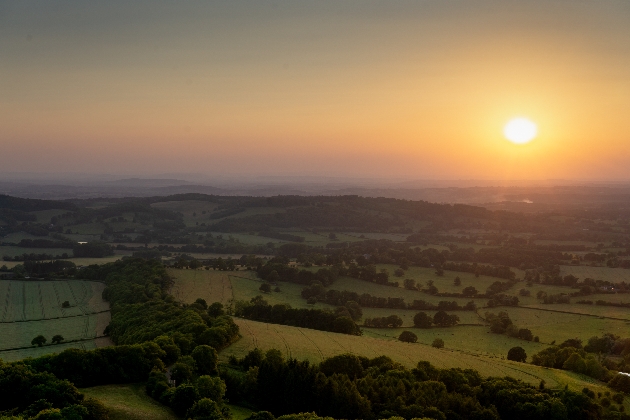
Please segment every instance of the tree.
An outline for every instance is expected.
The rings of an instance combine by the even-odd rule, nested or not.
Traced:
[[[259,290],[265,293],[270,293],[272,289],[270,284],[268,283],[264,283],[260,286]]]
[[[462,293],[463,295],[468,297],[477,295],[478,291],[477,290],[474,286],[468,286],[462,290]]]
[[[197,379],[196,384],[197,389],[198,393],[201,398],[208,398],[216,402],[221,403],[224,397],[226,391],[226,387],[225,383],[221,378],[217,377],[212,377],[208,375],[202,375]]]
[[[460,318],[456,315],[450,315],[443,311],[437,311],[433,318],[433,323],[438,326],[443,327],[448,327],[456,325]]]
[[[199,305],[205,310],[209,309],[208,308],[208,306],[206,300],[202,298],[197,298],[194,303]]]
[[[460,286],[461,284],[461,279],[457,276],[456,278],[455,276],[454,282],[454,286]]]
[[[202,398],[202,399],[194,403],[187,413],[186,417],[192,420],[222,420],[225,418],[219,406],[216,402],[211,399],[207,398]]]
[[[337,239],[337,238],[336,234],[331,232],[328,236],[330,240],[336,241]]]
[[[507,358],[509,360],[520,362],[525,362],[527,358],[527,356],[525,350],[521,347],[513,347],[508,351]]]
[[[437,348],[439,349],[444,348],[444,343],[443,339],[439,338],[435,338],[432,344],[432,347]]]
[[[31,341],[31,345],[37,345],[38,347],[42,347],[47,341],[47,339],[42,335],[38,335]]]
[[[402,277],[405,273],[403,269],[399,268],[394,271],[394,275],[397,277]]]
[[[405,279],[404,281],[404,285],[405,289],[411,290],[415,290],[416,288],[416,281],[413,279]]]
[[[55,335],[54,337],[53,335],[51,342],[54,344],[58,344],[65,340],[63,336],[59,335]]]
[[[171,403],[171,407],[176,414],[183,416],[194,404],[198,400],[198,396],[196,388],[190,384],[182,384],[175,388],[172,394]]]
[[[217,366],[218,356],[216,351],[213,347],[206,345],[199,345],[192,351],[191,355],[195,361],[197,368],[197,372],[202,375],[212,375],[217,373]]]
[[[533,339],[533,333],[528,329],[519,329],[518,333],[518,337],[525,340],[530,341],[534,340]]]
[[[418,328],[430,328],[433,322],[432,318],[424,312],[418,312],[414,317],[414,326]]]
[[[209,316],[214,317],[225,315],[224,306],[219,302],[214,302],[209,306],[207,311]]]
[[[436,275],[439,276],[443,276],[444,274],[444,270],[440,267],[438,267],[435,272]]]
[[[62,308],[69,308],[70,306],[69,300],[68,302],[67,300],[62,303]]]
[[[193,369],[187,363],[177,362],[172,366],[171,371],[171,377],[175,382],[177,384],[181,384],[188,381],[192,378],[193,374]]]
[[[404,331],[398,336],[399,341],[411,343],[416,343],[418,338],[417,337],[413,332],[408,331]]]
[[[273,270],[267,275],[266,280],[266,281],[270,283],[274,283],[280,280],[280,277],[277,271],[275,270]]]
[[[630,376],[621,374],[617,374],[608,382],[608,386],[614,390],[628,394],[630,394]]]

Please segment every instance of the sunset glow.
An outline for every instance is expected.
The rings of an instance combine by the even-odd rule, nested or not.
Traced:
[[[5,2],[0,17],[0,129],[5,171],[73,171],[131,173],[293,174],[427,178],[549,178],[630,178],[630,94],[630,44],[627,40],[630,12],[625,2],[518,2],[463,0],[452,2],[290,2],[134,2],[108,2],[76,9],[71,1],[64,6],[47,3]],[[525,115],[545,130],[525,149],[506,142],[501,128],[516,115]],[[508,135],[512,143],[523,143],[519,136]]]

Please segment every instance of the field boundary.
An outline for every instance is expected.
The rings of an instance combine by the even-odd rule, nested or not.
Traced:
[[[630,318],[620,318],[605,316],[598,315],[594,314],[574,312],[565,311],[552,309],[539,308],[528,306],[516,306],[508,308],[520,308],[532,310],[537,310],[551,312],[562,313],[566,314],[586,316],[598,318],[603,319],[607,319],[628,322],[630,322]]]
[[[0,322],[0,324],[8,324],[19,323],[36,322],[43,321],[60,319],[64,319],[80,317],[86,317],[92,315],[97,315],[102,313],[111,312],[111,309],[96,312],[84,313],[76,315],[65,316],[49,318],[32,319],[28,320],[5,321]]]
[[[87,338],[78,339],[72,340],[65,340],[58,344],[66,344],[70,343],[83,342],[95,340],[101,338],[109,338],[109,336],[104,335],[98,336]],[[19,347],[0,350],[0,355],[4,352],[14,351],[19,350],[31,349],[40,348],[37,346],[30,345],[32,346]],[[42,346],[47,348],[52,347],[57,345],[55,344],[50,344]]]

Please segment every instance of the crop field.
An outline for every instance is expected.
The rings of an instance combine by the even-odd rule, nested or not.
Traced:
[[[560,266],[561,271],[561,275],[565,276],[566,275],[571,274],[578,278],[582,281],[586,278],[615,282],[630,282],[630,269],[617,268],[582,266]]]
[[[417,362],[425,360],[440,368],[470,368],[475,369],[485,376],[504,376],[508,375],[535,385],[543,378],[549,388],[560,388],[566,385],[571,389],[578,391],[587,386],[597,391],[606,391],[605,386],[599,382],[579,374],[504,360],[498,357],[488,357],[454,350],[449,348],[437,349],[427,345],[416,343],[404,343],[388,339],[382,339],[366,336],[353,336],[280,325],[276,325],[240,319],[234,319],[240,328],[242,338],[220,353],[220,359],[226,362],[230,355],[241,357],[257,347],[263,350],[274,348],[281,350],[286,357],[309,360],[314,363],[318,363],[325,358],[344,353],[351,353],[368,357],[387,356],[409,368],[416,366]]]
[[[174,285],[171,289],[170,293],[178,300],[185,303],[192,303],[198,298],[204,298],[208,303],[219,302],[225,304],[233,298],[232,285],[230,281],[228,272],[223,271],[205,270],[195,270],[167,269],[168,274],[175,279]]]
[[[25,357],[57,352],[69,347],[94,348],[97,344],[94,339],[101,336],[110,319],[109,306],[101,297],[104,287],[102,283],[76,280],[56,281],[11,281],[0,281],[0,356],[3,360],[17,360]],[[40,334],[46,337],[49,344],[52,336],[59,334],[63,336],[66,342],[58,345],[47,345],[40,348],[31,348],[31,339]],[[62,308],[63,301],[69,301],[70,307]],[[108,340],[100,340],[99,345],[108,345]]]

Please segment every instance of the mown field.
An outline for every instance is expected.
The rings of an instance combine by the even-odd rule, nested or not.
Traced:
[[[110,319],[109,304],[102,299],[103,283],[75,280],[32,281],[5,280],[0,282],[0,354],[0,358],[8,361],[60,351],[66,348],[75,347],[86,349],[108,344],[108,339],[100,339],[96,343],[94,339],[101,336]],[[40,334],[47,338],[49,344],[54,335],[63,335],[65,343],[36,348],[31,346],[31,339]],[[67,300],[69,304],[69,308],[63,308],[62,304]]]
[[[497,357],[489,357],[471,352],[458,351],[447,346],[443,349],[436,349],[428,345],[417,343],[413,344],[387,339],[381,339],[368,336],[353,336],[287,326],[270,324],[241,319],[234,319],[240,328],[242,338],[220,353],[220,359],[225,362],[232,355],[242,357],[254,348],[267,349],[276,348],[282,351],[286,357],[309,360],[314,363],[318,363],[325,358],[344,353],[351,353],[368,357],[385,355],[409,368],[414,367],[418,361],[425,360],[440,368],[450,368],[455,367],[476,369],[484,376],[509,376],[523,380],[537,386],[542,378],[550,388],[560,388],[568,385],[570,389],[580,391],[586,386],[602,392],[607,390],[604,384],[582,375],[560,370],[543,368],[533,365],[513,362]]]

